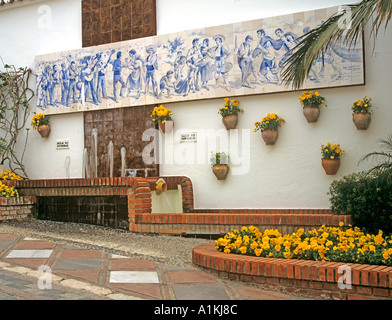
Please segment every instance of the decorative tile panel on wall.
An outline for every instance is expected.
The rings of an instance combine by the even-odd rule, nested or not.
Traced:
[[[150,37],[41,56],[36,57],[37,89],[37,107],[46,114],[50,114],[119,108],[123,107],[159,104],[170,102],[195,100],[221,97],[250,95],[290,91],[292,87],[282,84],[281,79],[282,64],[289,56],[289,49],[298,44],[298,37],[319,25],[337,11],[337,7],[330,8],[250,21]],[[325,64],[320,59],[316,60],[303,89],[361,85],[365,83],[362,41],[358,41],[357,47],[349,49],[340,42],[325,53]]]
[[[83,47],[87,47],[104,44],[152,36],[156,35],[157,30],[156,25],[156,0],[84,0],[82,3],[82,29]]]

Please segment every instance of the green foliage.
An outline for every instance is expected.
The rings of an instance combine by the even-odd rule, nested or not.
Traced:
[[[372,158],[374,158],[379,159],[379,163],[375,166],[370,169],[370,172],[374,171],[383,170],[392,170],[392,134],[391,134],[385,139],[380,141],[383,146],[385,150],[381,151],[375,151],[367,154],[363,157],[361,158],[360,162],[368,160]]]
[[[335,214],[348,214],[352,215],[354,224],[359,227],[370,232],[376,232],[381,229],[386,233],[392,233],[392,169],[379,171],[354,173],[332,182],[329,190],[331,209]]]

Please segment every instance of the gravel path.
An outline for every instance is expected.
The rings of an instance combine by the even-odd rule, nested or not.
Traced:
[[[110,253],[128,256],[132,258],[158,262],[186,268],[196,268],[192,263],[192,248],[199,245],[212,242],[214,240],[210,240],[195,238],[186,238],[178,236],[157,235],[133,233],[127,231],[102,227],[93,225],[57,222],[44,220],[32,220],[34,221],[5,223],[0,224],[0,233],[9,233],[27,237],[47,240],[59,243],[72,245],[80,248],[100,250]]]

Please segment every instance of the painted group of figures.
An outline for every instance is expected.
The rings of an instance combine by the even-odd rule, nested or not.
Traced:
[[[233,59],[229,59],[232,54],[236,54],[238,66],[241,71],[241,79],[233,86],[237,88],[244,87],[252,88],[249,78],[254,75],[253,84],[271,83],[276,84],[281,84],[280,75],[282,65],[290,55],[290,49],[298,44],[297,36],[291,32],[284,33],[282,29],[277,28],[274,37],[267,36],[263,28],[257,31],[258,42],[254,48],[250,45],[254,39],[251,35],[247,35],[242,43],[233,50],[225,45],[225,35],[214,35],[215,46],[210,46],[210,38],[193,38],[191,47],[185,54],[179,48],[174,52],[170,70],[160,77],[158,62],[157,48],[153,45],[149,45],[145,48],[147,55],[145,59],[134,48],[128,52],[129,57],[123,60],[123,55],[122,51],[113,50],[83,57],[77,63],[70,54],[60,64],[47,64],[39,76],[37,85],[38,107],[43,109],[49,106],[57,106],[61,104],[68,107],[70,103],[79,103],[90,102],[98,106],[103,99],[111,98],[117,103],[119,97],[128,97],[133,93],[137,99],[143,94],[151,94],[159,100],[165,94],[169,99],[172,94],[186,96],[202,89],[209,90],[211,86],[215,88],[222,87],[229,91],[228,75],[233,68]],[[106,76],[111,70],[112,76],[112,96],[108,96],[106,88],[107,82]],[[128,67],[129,74],[127,78],[123,78],[123,71]],[[214,81],[212,86],[209,81]]]

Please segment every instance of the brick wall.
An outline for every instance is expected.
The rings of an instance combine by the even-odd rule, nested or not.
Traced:
[[[34,219],[36,218],[36,198],[32,196],[23,196],[25,197],[13,198],[0,198],[0,223],[3,222],[22,221]]]
[[[376,299],[392,299],[392,267],[362,264],[325,262],[291,259],[264,258],[221,253],[215,249],[214,242],[193,248],[192,257],[193,263],[214,274],[226,279],[237,280],[253,284],[267,289],[278,290],[289,293],[303,294],[310,296],[341,300]],[[351,288],[339,289],[338,282],[343,274],[338,272],[341,265],[345,265],[351,268]],[[345,279],[349,275],[345,273]]]
[[[128,40],[156,35],[156,0],[84,0],[82,3],[82,31],[83,47],[86,47],[115,42]]]

